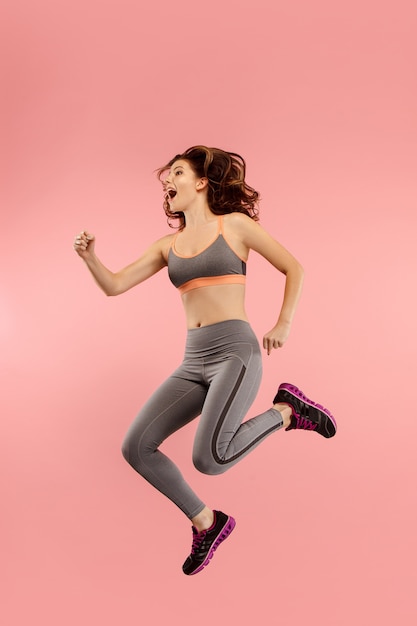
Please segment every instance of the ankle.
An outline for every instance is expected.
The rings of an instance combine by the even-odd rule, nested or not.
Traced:
[[[212,526],[214,522],[214,512],[206,506],[200,513],[191,520],[193,525],[197,530],[199,532],[206,530]]]
[[[278,411],[281,415],[283,420],[283,427],[286,428],[290,425],[293,412],[293,411],[292,407],[288,404],[284,403],[278,403],[273,405],[273,408]]]

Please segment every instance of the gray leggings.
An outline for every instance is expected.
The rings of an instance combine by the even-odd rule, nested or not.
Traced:
[[[203,510],[205,505],[190,488],[174,463],[157,448],[170,435],[200,415],[193,451],[193,463],[200,472],[213,475],[222,473],[237,463],[270,434],[282,427],[283,421],[280,413],[272,408],[261,414],[242,423],[243,418],[253,402],[259,387],[262,373],[261,353],[257,339],[248,323],[241,320],[229,320],[188,331],[184,361],[150,398],[128,430],[122,449],[123,455],[130,465],[157,489],[169,498],[191,519]]]

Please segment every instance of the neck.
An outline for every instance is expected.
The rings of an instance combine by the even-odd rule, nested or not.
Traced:
[[[206,201],[201,202],[197,202],[183,211],[185,218],[185,226],[190,229],[197,228],[206,224],[213,221],[213,219],[217,217],[210,209],[210,208]]]

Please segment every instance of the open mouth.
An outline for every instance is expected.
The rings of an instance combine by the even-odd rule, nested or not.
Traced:
[[[165,197],[168,201],[173,200],[173,198],[177,195],[177,191],[176,190],[172,188],[168,188],[165,193]]]

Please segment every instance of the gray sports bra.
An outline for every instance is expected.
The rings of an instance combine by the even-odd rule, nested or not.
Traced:
[[[168,256],[168,272],[170,280],[179,291],[181,295],[193,289],[206,286],[228,284],[245,284],[246,262],[235,253],[225,239],[223,229],[223,215],[218,217],[218,229],[216,239],[200,252],[192,256],[184,256],[175,251],[175,243],[178,233],[173,239]]]

